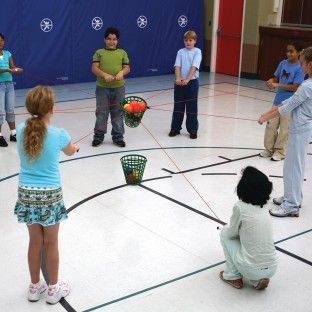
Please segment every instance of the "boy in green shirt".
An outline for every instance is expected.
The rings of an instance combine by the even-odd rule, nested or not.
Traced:
[[[120,147],[125,147],[125,143],[123,139],[124,134],[123,113],[120,104],[123,100],[125,96],[125,86],[124,76],[130,72],[129,61],[127,53],[122,49],[117,49],[117,46],[119,38],[119,31],[115,28],[107,28],[104,36],[105,48],[97,50],[93,56],[92,69],[92,73],[97,76],[96,85],[96,120],[93,139],[92,146],[97,146],[101,144],[107,131],[107,124],[109,113],[111,117],[112,128],[111,132],[113,143]]]

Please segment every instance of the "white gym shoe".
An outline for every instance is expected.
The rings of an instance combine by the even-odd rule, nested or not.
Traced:
[[[47,288],[47,284],[43,281],[40,281],[36,284],[32,284],[32,282],[29,286],[28,293],[28,300],[32,302],[35,302],[39,300],[45,293]]]
[[[49,286],[46,297],[46,302],[50,304],[55,304],[60,301],[60,299],[67,296],[70,292],[70,287],[67,283],[63,282],[58,282],[58,284],[57,285],[52,287],[50,286]]]
[[[285,209],[284,207],[280,206],[275,206],[275,207],[269,210],[269,212],[272,216],[279,217],[299,217],[299,207],[295,207],[290,209]]]
[[[273,202],[274,204],[279,206],[280,205],[283,203],[284,198],[282,195],[281,197],[273,198]],[[299,205],[298,208],[301,208],[301,205]]]
[[[280,205],[281,205],[284,199],[284,198],[282,195],[281,197],[273,198],[273,202],[274,204],[279,206]]]
[[[272,161],[280,161],[284,159],[286,157],[283,156],[279,153],[274,153],[272,157],[271,158]]]
[[[265,149],[266,150],[264,150],[261,152],[260,152],[259,156],[265,158],[266,158],[270,157],[274,154],[269,151]]]

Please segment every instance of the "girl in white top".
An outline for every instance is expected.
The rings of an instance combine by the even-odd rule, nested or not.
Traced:
[[[247,278],[254,287],[259,290],[267,287],[269,282],[269,278],[275,274],[277,266],[278,260],[273,240],[272,226],[269,212],[266,204],[270,197],[272,189],[272,185],[267,176],[260,171],[253,167],[249,166],[243,170],[242,175],[237,187],[237,194],[240,200],[234,205],[233,212],[229,225],[224,226],[220,234],[221,243],[223,247],[226,260],[226,266],[225,270],[220,272],[220,278],[225,282],[236,288],[243,288],[243,283],[242,277]]]

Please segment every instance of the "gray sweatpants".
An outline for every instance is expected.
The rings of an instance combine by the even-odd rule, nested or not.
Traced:
[[[301,204],[302,198],[302,189],[304,177],[305,166],[305,162],[307,151],[308,144],[311,138],[312,130],[307,131],[299,133],[293,133],[289,132],[288,141],[288,146],[286,156],[284,163],[283,171],[284,193],[284,197],[283,202],[281,206],[286,209],[290,210],[297,207]]]

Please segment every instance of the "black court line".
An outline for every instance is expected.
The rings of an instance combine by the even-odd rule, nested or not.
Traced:
[[[45,261],[45,254],[44,249],[42,249],[41,262],[41,269],[44,279],[48,285],[48,276]],[[61,300],[59,302],[67,312],[77,312],[77,310],[76,310],[67,302],[65,298],[61,298]]]
[[[211,216],[203,212],[196,209],[181,202],[172,198],[157,191],[145,186],[146,185],[139,185],[139,186],[151,192],[164,198],[181,206],[196,213],[214,221],[222,225],[223,225],[227,224],[221,220]]]
[[[209,165],[198,167],[190,169],[177,172],[173,172],[172,174],[180,174],[194,171],[207,168],[212,167],[229,163],[246,159],[252,158],[260,155],[257,153],[252,155],[239,158],[231,160],[229,160],[222,162],[216,163]],[[167,169],[162,169],[165,170],[167,171]]]
[[[103,194],[129,185],[127,184],[123,184],[97,193],[90,196],[86,198],[71,206],[71,207],[67,209],[67,213],[69,213],[76,208],[81,205],[90,200]],[[48,282],[48,276],[46,268],[45,257],[43,253],[42,252],[41,265],[41,270],[43,275],[46,282]],[[77,312],[67,301],[64,297],[59,302],[64,308],[67,312]],[[164,177],[159,177],[143,180],[141,181],[144,182],[151,181],[160,179],[171,178],[171,176],[162,176]]]
[[[125,184],[121,185],[111,188],[105,190],[92,195],[78,202],[67,209],[67,213],[71,212],[73,210],[79,206],[99,196],[114,190],[128,186],[129,186],[128,184]],[[142,184],[144,182],[156,180],[168,178],[171,178],[171,176],[161,176],[163,177],[159,177],[148,179],[142,180]]]
[[[187,205],[179,201],[169,197],[150,188],[143,185],[139,185],[143,188],[166,199],[175,203],[196,213],[214,221],[220,224],[225,225],[226,225],[226,223],[222,221],[198,210]],[[312,262],[285,250],[279,247],[275,246],[277,250],[286,254],[294,258],[307,264],[312,265]]]
[[[288,251],[277,246],[275,246],[276,249],[281,252],[298,260],[311,266],[312,266],[312,262],[306,259],[299,256]]]
[[[202,175],[237,175],[237,173],[202,173]]]
[[[160,169],[164,171],[165,171],[171,174],[174,174],[174,172],[164,168]]]
[[[231,161],[232,159],[222,156],[217,156],[220,158],[226,160]]]
[[[283,178],[283,176],[269,175],[269,177],[279,178]],[[306,181],[306,179],[303,180]]]

